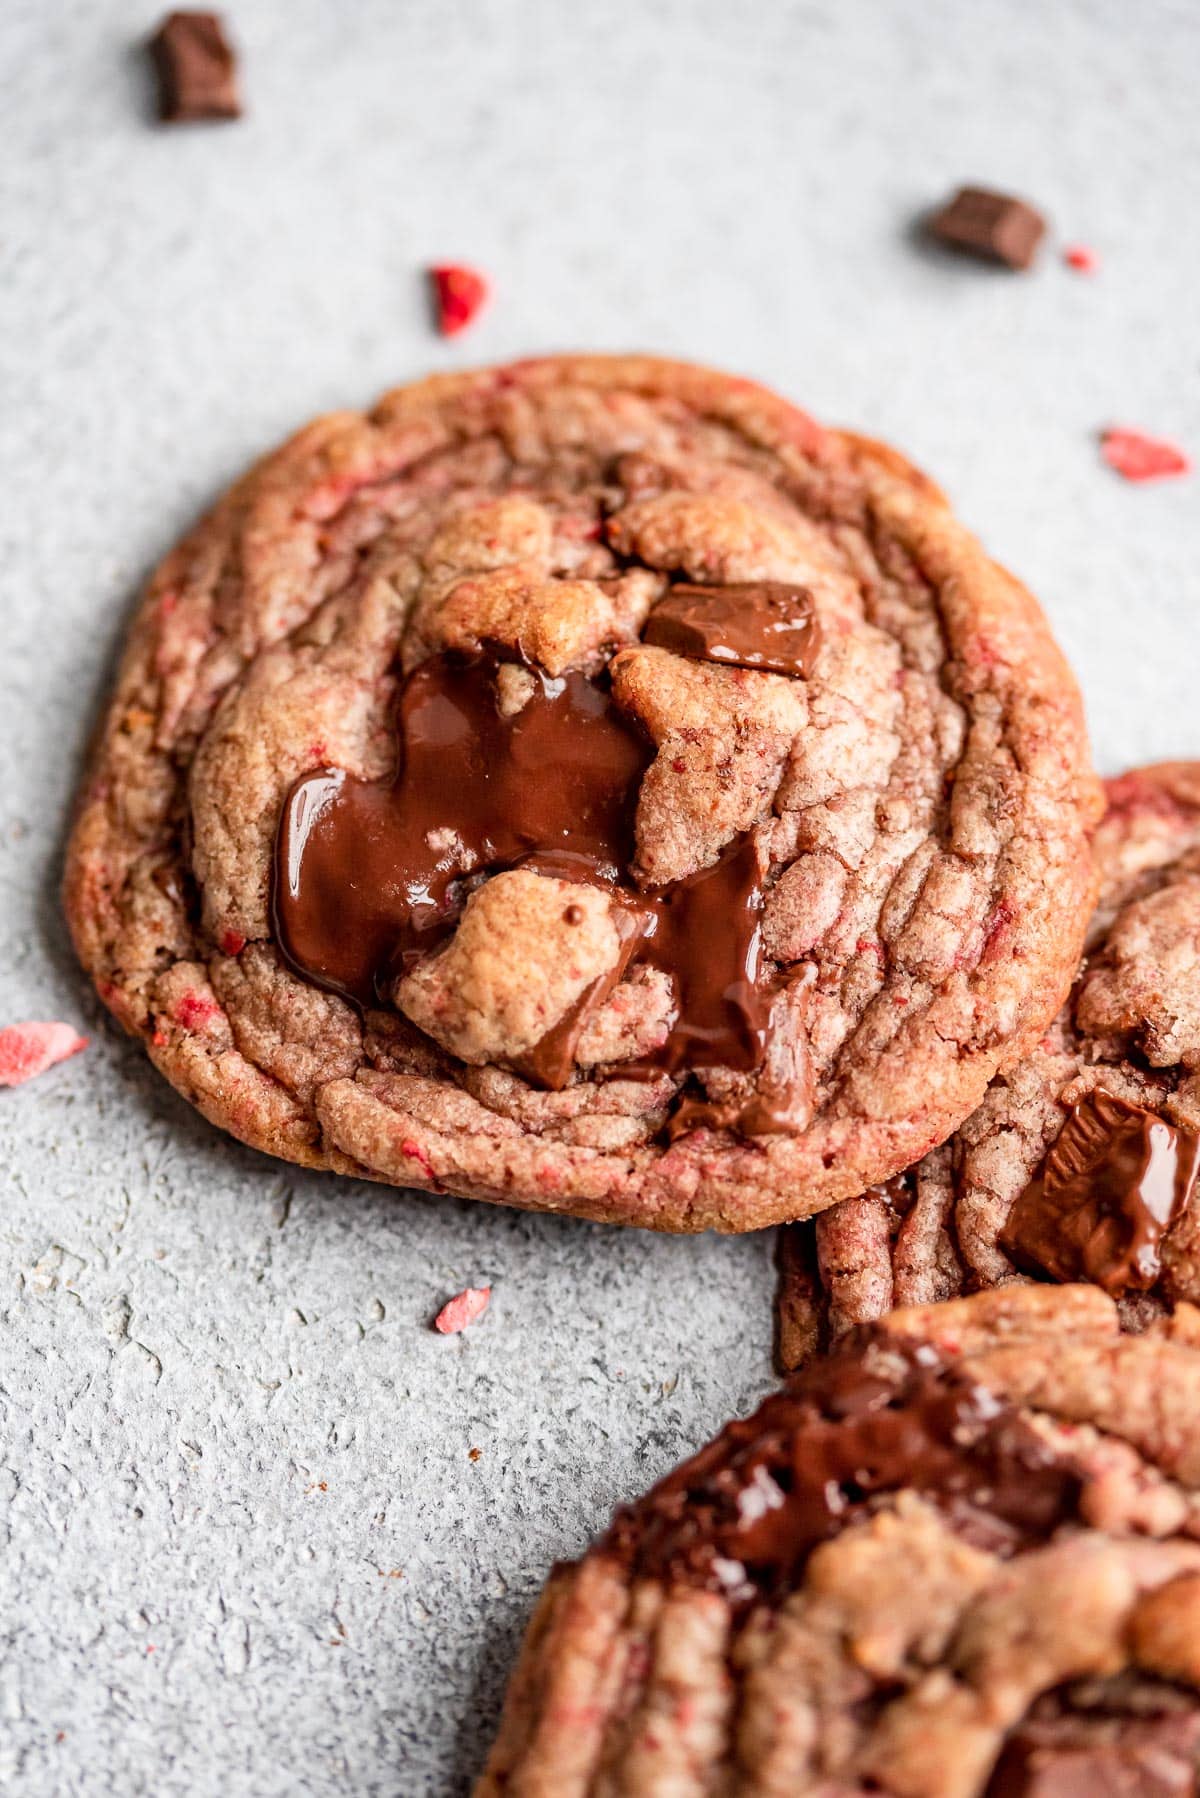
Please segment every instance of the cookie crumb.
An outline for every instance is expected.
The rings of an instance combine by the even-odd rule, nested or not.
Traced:
[[[8,1026],[0,1031],[0,1086],[17,1086],[45,1072],[51,1067],[84,1049],[89,1041],[70,1025],[64,1023],[31,1021]]]
[[[433,288],[436,322],[440,334],[447,337],[459,334],[473,321],[489,297],[490,289],[486,278],[477,271],[464,265],[439,265],[430,268],[429,273]]]
[[[478,1447],[471,1447],[468,1452],[468,1457],[471,1462],[479,1462],[483,1451]]]
[[[491,1286],[476,1289],[468,1287],[450,1299],[437,1314],[433,1326],[437,1332],[445,1334],[460,1333],[484,1314],[490,1302]]]
[[[1087,245],[1079,244],[1066,247],[1063,251],[1063,261],[1075,271],[1089,275],[1097,272],[1099,268],[1099,258],[1097,252]]]
[[[1188,473],[1191,468],[1190,459],[1181,449],[1167,441],[1153,438],[1138,431],[1126,428],[1108,428],[1101,435],[1101,452],[1108,465],[1127,480],[1138,482]]]

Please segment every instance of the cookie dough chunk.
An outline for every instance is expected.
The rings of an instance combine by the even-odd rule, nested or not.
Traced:
[[[564,357],[430,380],[313,424],[252,469],[166,559],[142,601],[86,779],[67,860],[66,909],[80,955],[108,1006],[204,1115],[259,1148],[318,1168],[650,1228],[743,1230],[815,1213],[914,1163],[977,1107],[989,1081],[1045,1031],[1076,965],[1093,885],[1089,840],[1099,806],[1077,690],[1034,600],[959,525],[939,491],[892,449],[820,425],[761,387],[706,370],[644,358]],[[1140,995],[1147,1054],[1174,1052],[1180,1026]]]
[[[638,927],[635,918],[603,889],[517,870],[497,875],[469,899],[456,932],[445,949],[426,958],[398,982],[395,997],[400,1010],[438,1044],[466,1063],[512,1065],[530,1053],[585,997],[609,992],[630,952]]]
[[[1095,839],[1101,891],[1077,978],[1061,1014],[1024,1059],[994,1080],[982,1104],[950,1140],[905,1175],[826,1212],[809,1233],[799,1230],[783,1249],[787,1320],[782,1350],[786,1361],[895,1306],[1022,1279],[1092,1280],[1116,1298],[1129,1328],[1143,1327],[1181,1299],[1200,1304],[1200,903],[1200,764],[1172,763],[1141,769],[1107,782],[1108,810]]]
[[[1122,1334],[1115,1306],[1098,1288],[1021,1288],[901,1312],[859,1330],[628,1507],[581,1561],[555,1569],[532,1620],[477,1798],[558,1791],[605,1798],[663,1793],[889,1794],[896,1798],[1027,1798],[1042,1794],[1191,1794],[1200,1778],[1200,1349],[1183,1333]]]

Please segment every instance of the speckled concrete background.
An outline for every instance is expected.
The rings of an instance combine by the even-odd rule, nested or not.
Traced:
[[[769,1381],[769,1242],[659,1240],[308,1179],[216,1138],[98,1016],[70,960],[55,899],[63,819],[80,751],[129,600],[146,568],[247,459],[317,410],[358,401],[425,369],[558,347],[643,347],[710,360],[767,378],[823,414],[893,438],[936,473],[992,547],[1041,592],[1084,680],[1101,765],[1200,750],[1195,711],[1200,485],[1127,488],[1098,463],[1095,429],[1117,419],[1200,445],[1198,8],[1169,2],[796,0],[746,8],[720,0],[563,5],[562,0],[231,0],[251,114],[237,126],[156,131],[137,43],[155,14],[134,0],[7,0],[0,16],[0,1013],[88,1020],[92,1048],[36,1085],[0,1096],[0,1503],[0,1786],[20,1794],[443,1794],[463,1791],[485,1748],[516,1639],[545,1568]],[[963,177],[1009,184],[1048,207],[1060,238],[1096,245],[1103,272],[1083,280],[1051,255],[1025,280],[950,260],[911,241],[906,222]],[[498,302],[460,350],[431,337],[418,270],[460,256],[493,273]],[[446,1294],[490,1279],[490,1315],[465,1338],[439,1339],[426,1326]]]

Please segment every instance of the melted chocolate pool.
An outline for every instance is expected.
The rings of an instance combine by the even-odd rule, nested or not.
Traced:
[[[637,795],[654,748],[613,703],[607,684],[574,671],[556,680],[533,668],[534,693],[514,716],[503,717],[497,702],[496,665],[490,658],[440,654],[425,662],[406,680],[398,706],[398,768],[393,781],[371,783],[330,767],[301,777],[287,796],[276,843],[274,898],[276,933],[286,959],[299,974],[364,1006],[386,1001],[393,980],[450,933],[476,880],[487,872],[529,864],[539,872],[609,886],[628,903],[641,929],[634,956],[664,971],[674,984],[678,1015],[666,1043],[631,1072],[719,1067],[750,1071],[762,1063],[769,1028],[770,994],[764,987],[760,924],[763,896],[753,838],[737,838],[714,867],[652,894],[637,893],[628,882]],[[562,1086],[570,1074],[570,1059],[558,1054],[527,1057],[524,1071],[544,1085]]]

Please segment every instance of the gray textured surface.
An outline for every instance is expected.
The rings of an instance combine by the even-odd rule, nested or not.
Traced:
[[[458,1793],[483,1752],[515,1640],[546,1566],[767,1382],[769,1243],[658,1240],[308,1179],[216,1138],[99,1018],[71,963],[54,901],[63,817],[82,743],[131,594],[146,568],[248,458],[306,417],[430,368],[554,347],[647,347],[762,375],[826,415],[893,438],[936,473],[991,546],[1041,592],[1084,681],[1101,765],[1200,750],[1194,693],[1200,523],[1197,481],[1127,488],[1098,463],[1093,432],[1115,418],[1200,446],[1200,354],[1197,343],[1200,12],[1194,5],[960,0],[576,5],[435,0],[243,0],[233,8],[252,112],[242,125],[168,133],[147,124],[145,69],[133,48],[154,12],[127,0],[8,0],[0,17],[0,608],[0,1013],[89,1019],[91,1050],[34,1086],[0,1096],[0,1543],[0,1786],[22,1794]],[[1072,276],[1052,252],[1028,280],[993,274],[917,247],[904,232],[912,212],[970,176],[1010,184],[1048,206],[1061,236],[1100,248],[1101,276]],[[460,349],[428,333],[418,269],[458,255],[493,272],[498,302]],[[435,1338],[427,1319],[459,1285],[494,1282],[488,1319],[463,1339]]]

